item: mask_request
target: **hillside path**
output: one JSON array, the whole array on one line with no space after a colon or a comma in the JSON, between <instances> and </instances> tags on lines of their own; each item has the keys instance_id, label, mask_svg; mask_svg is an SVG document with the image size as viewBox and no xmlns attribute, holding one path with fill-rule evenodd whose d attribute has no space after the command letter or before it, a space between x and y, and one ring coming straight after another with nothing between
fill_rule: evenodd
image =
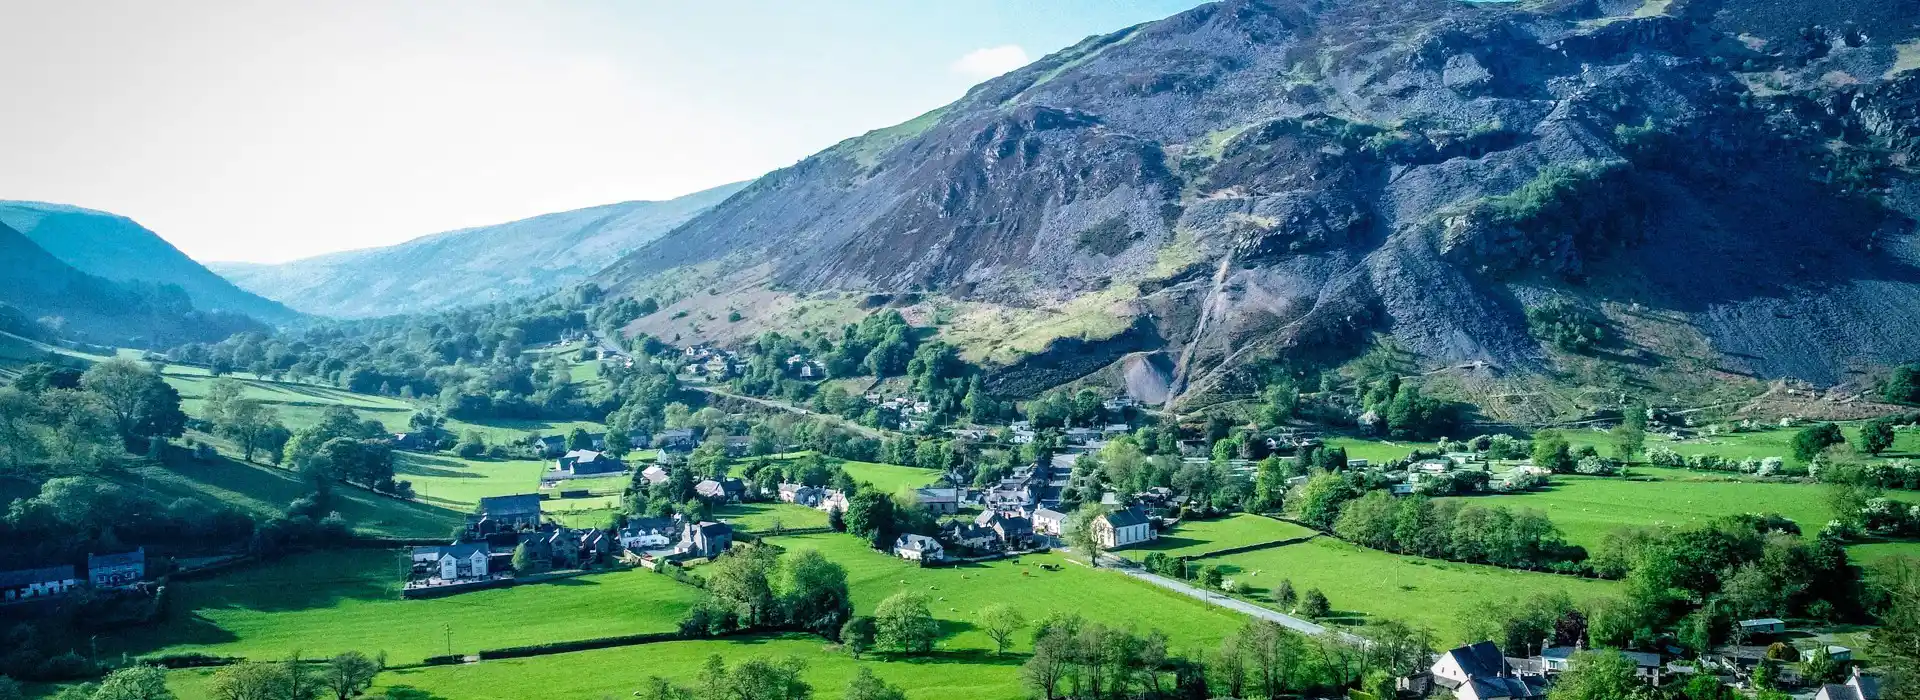
<instances>
[{"instance_id":1,"label":"hillside path","mask_svg":"<svg viewBox=\"0 0 1920 700\"><path fill-rule=\"evenodd\" d=\"M1365 639L1349 633L1331 630L1325 626L1225 595L1215 595L1209 590L1147 571L1129 560L1109 554L1103 554L1101 560L1103 565L1117 572L1202 601L1210 605L1216 604L1252 617L1273 622L1306 635L1333 634L1346 641L1364 645L1368 643Z\"/></svg>"}]
</instances>

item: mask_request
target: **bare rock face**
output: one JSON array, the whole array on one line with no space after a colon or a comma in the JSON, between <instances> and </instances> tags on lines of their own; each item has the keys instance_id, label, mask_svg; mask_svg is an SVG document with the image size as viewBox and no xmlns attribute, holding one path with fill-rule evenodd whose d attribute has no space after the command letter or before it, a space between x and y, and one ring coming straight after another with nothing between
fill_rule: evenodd
<instances>
[{"instance_id":1,"label":"bare rock face","mask_svg":"<svg viewBox=\"0 0 1920 700\"><path fill-rule=\"evenodd\" d=\"M1920 252L1912 240L1920 125L1920 71L1898 69L1899 46L1920 36L1914 0L1862 0L1838 5L1777 0L1675 0L1663 8L1626 0L1478 4L1453 0L1227 0L1082 43L977 87L960 101L912 122L847 141L763 180L601 274L608 286L640 293L695 272L719 284L764 284L793 292L916 293L1023 309L1054 309L1091 294L1131 297L1134 315L1104 337L1070 336L997 372L996 389L1025 395L1116 363L1141 394L1171 399L1250 386L1244 370L1277 360L1333 363L1362 351L1381 333L1425 359L1526 373L1547 369L1548 356L1526 330L1525 306L1549 294L1590 306L1634 305L1682 319L1727 373L1834 383L1847 372L1920 357L1920 314L1893 312L1920 299ZM1620 355L1657 364L1658 353L1627 347Z\"/></svg>"}]
</instances>

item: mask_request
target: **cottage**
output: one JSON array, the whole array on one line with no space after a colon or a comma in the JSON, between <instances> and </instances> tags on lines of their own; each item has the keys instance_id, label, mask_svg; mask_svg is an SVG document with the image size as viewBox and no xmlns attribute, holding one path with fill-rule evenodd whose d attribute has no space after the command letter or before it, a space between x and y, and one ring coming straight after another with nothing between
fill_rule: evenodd
<instances>
[{"instance_id":1,"label":"cottage","mask_svg":"<svg viewBox=\"0 0 1920 700\"><path fill-rule=\"evenodd\" d=\"M81 584L76 567L69 565L0 572L0 603L8 603L61 596Z\"/></svg>"},{"instance_id":2,"label":"cottage","mask_svg":"<svg viewBox=\"0 0 1920 700\"><path fill-rule=\"evenodd\" d=\"M844 514L848 510L849 502L845 494L840 491L826 488L823 492L824 496L815 508L824 511L837 511Z\"/></svg>"},{"instance_id":3,"label":"cottage","mask_svg":"<svg viewBox=\"0 0 1920 700\"><path fill-rule=\"evenodd\" d=\"M735 458L748 456L752 450L753 438L749 436L727 436L722 439L725 453L728 457Z\"/></svg>"},{"instance_id":4,"label":"cottage","mask_svg":"<svg viewBox=\"0 0 1920 700\"><path fill-rule=\"evenodd\" d=\"M951 514L958 511L960 496L960 490L956 488L921 488L916 490L915 494L917 501L935 515Z\"/></svg>"},{"instance_id":5,"label":"cottage","mask_svg":"<svg viewBox=\"0 0 1920 700\"><path fill-rule=\"evenodd\" d=\"M1496 646L1489 641L1455 648L1441 655L1429 670L1437 684L1453 690L1458 700L1527 700L1546 696L1546 682L1544 676L1516 673Z\"/></svg>"},{"instance_id":6,"label":"cottage","mask_svg":"<svg viewBox=\"0 0 1920 700\"><path fill-rule=\"evenodd\" d=\"M698 444L693 429L682 428L662 431L655 439L656 447L665 452L691 452Z\"/></svg>"},{"instance_id":7,"label":"cottage","mask_svg":"<svg viewBox=\"0 0 1920 700\"><path fill-rule=\"evenodd\" d=\"M605 453L589 450L573 450L567 452L558 459L549 478L561 479L598 476L623 472L626 467L619 459Z\"/></svg>"},{"instance_id":8,"label":"cottage","mask_svg":"<svg viewBox=\"0 0 1920 700\"><path fill-rule=\"evenodd\" d=\"M986 510L974 520L975 525L992 530L996 536L1005 546L1012 547L1019 546L1033 535L1032 521L1016 512L1006 513L995 510Z\"/></svg>"},{"instance_id":9,"label":"cottage","mask_svg":"<svg viewBox=\"0 0 1920 700\"><path fill-rule=\"evenodd\" d=\"M1145 512L1136 506L1109 512L1096 518L1092 526L1096 537L1105 549L1117 549L1153 539L1155 535L1150 522Z\"/></svg>"},{"instance_id":10,"label":"cottage","mask_svg":"<svg viewBox=\"0 0 1920 700\"><path fill-rule=\"evenodd\" d=\"M686 522L679 547L680 552L694 557L709 558L717 557L730 547L733 535L732 528L724 523L702 521L698 523Z\"/></svg>"},{"instance_id":11,"label":"cottage","mask_svg":"<svg viewBox=\"0 0 1920 700\"><path fill-rule=\"evenodd\" d=\"M922 535L912 534L905 534L898 537L892 552L900 558L912 561L925 562L939 561L944 555L944 550L938 541Z\"/></svg>"},{"instance_id":12,"label":"cottage","mask_svg":"<svg viewBox=\"0 0 1920 700\"><path fill-rule=\"evenodd\" d=\"M826 488L808 486L801 484L783 483L778 486L778 497L780 501L810 507L818 507L826 497Z\"/></svg>"},{"instance_id":13,"label":"cottage","mask_svg":"<svg viewBox=\"0 0 1920 700\"><path fill-rule=\"evenodd\" d=\"M1843 684L1824 684L1814 696L1814 700L1881 700L1881 685L1879 677L1864 675L1855 665L1848 680Z\"/></svg>"},{"instance_id":14,"label":"cottage","mask_svg":"<svg viewBox=\"0 0 1920 700\"><path fill-rule=\"evenodd\" d=\"M97 556L88 554L88 580L94 588L105 589L128 588L137 584L145 578L146 566L146 557L143 547L130 552Z\"/></svg>"},{"instance_id":15,"label":"cottage","mask_svg":"<svg viewBox=\"0 0 1920 700\"><path fill-rule=\"evenodd\" d=\"M682 531L680 519L676 516L671 518L640 518L630 519L625 527L621 528L618 533L618 542L623 549L636 552L660 549L669 546Z\"/></svg>"},{"instance_id":16,"label":"cottage","mask_svg":"<svg viewBox=\"0 0 1920 700\"><path fill-rule=\"evenodd\" d=\"M743 481L734 477L725 477L721 479L706 479L699 482L695 485L696 494L701 498L720 503L738 502L747 490Z\"/></svg>"},{"instance_id":17,"label":"cottage","mask_svg":"<svg viewBox=\"0 0 1920 700\"><path fill-rule=\"evenodd\" d=\"M1551 673L1565 672L1569 668L1571 659L1581 649L1569 646L1547 648L1531 660L1542 672ZM1635 663L1637 676L1657 684L1663 669L1662 660L1658 654L1642 652L1622 651L1622 655Z\"/></svg>"},{"instance_id":18,"label":"cottage","mask_svg":"<svg viewBox=\"0 0 1920 700\"><path fill-rule=\"evenodd\" d=\"M492 534L537 529L543 521L539 494L521 494L517 495L481 497L474 514L468 516L468 532L480 538Z\"/></svg>"},{"instance_id":19,"label":"cottage","mask_svg":"<svg viewBox=\"0 0 1920 700\"><path fill-rule=\"evenodd\" d=\"M1786 631L1786 625L1784 621L1776 618L1745 619L1738 623L1740 629L1743 633L1751 635L1758 634L1778 634Z\"/></svg>"},{"instance_id":20,"label":"cottage","mask_svg":"<svg viewBox=\"0 0 1920 700\"><path fill-rule=\"evenodd\" d=\"M670 475L667 470L657 465L652 465L641 471L641 475L648 485L652 485L664 483L670 479Z\"/></svg>"},{"instance_id":21,"label":"cottage","mask_svg":"<svg viewBox=\"0 0 1920 700\"><path fill-rule=\"evenodd\" d=\"M1033 531L1037 534L1057 537L1063 534L1062 530L1066 518L1066 514L1043 507L1038 507L1032 512L1031 519Z\"/></svg>"},{"instance_id":22,"label":"cottage","mask_svg":"<svg viewBox=\"0 0 1920 700\"><path fill-rule=\"evenodd\" d=\"M489 559L490 551L485 543L462 543L443 546L414 547L412 557L416 573L446 582L483 579L490 576Z\"/></svg>"},{"instance_id":23,"label":"cottage","mask_svg":"<svg viewBox=\"0 0 1920 700\"><path fill-rule=\"evenodd\" d=\"M946 535L951 543L974 550L988 550L996 548L1000 541L998 534L991 528L969 523L956 523L947 531Z\"/></svg>"}]
</instances>

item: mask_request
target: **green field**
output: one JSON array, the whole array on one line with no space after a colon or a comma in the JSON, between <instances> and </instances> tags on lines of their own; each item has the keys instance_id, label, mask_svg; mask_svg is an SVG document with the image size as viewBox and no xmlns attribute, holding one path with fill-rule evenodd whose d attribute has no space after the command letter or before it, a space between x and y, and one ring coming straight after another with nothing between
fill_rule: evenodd
<instances>
[{"instance_id":1,"label":"green field","mask_svg":"<svg viewBox=\"0 0 1920 700\"><path fill-rule=\"evenodd\" d=\"M411 482L419 501L469 513L482 497L531 493L546 493L550 498L542 505L545 511L555 514L606 509L618 505L620 496L631 477L624 475L568 480L557 487L543 492L540 488L540 476L550 468L551 462L540 460L469 460L445 453L395 452L395 479ZM562 490L586 490L599 495L582 498L563 499L558 496Z\"/></svg>"},{"instance_id":2,"label":"green field","mask_svg":"<svg viewBox=\"0 0 1920 700\"><path fill-rule=\"evenodd\" d=\"M1605 595L1617 588L1617 583L1395 555L1357 547L1326 536L1304 543L1195 561L1204 565L1220 566L1227 579L1245 587L1251 596L1265 601L1271 587L1284 579L1291 580L1297 592L1317 587L1328 597L1339 623L1351 623L1375 619L1393 619L1432 629L1444 643L1463 642L1461 615L1481 601L1498 603L1544 591L1565 590L1578 601Z\"/></svg>"},{"instance_id":3,"label":"green field","mask_svg":"<svg viewBox=\"0 0 1920 700\"><path fill-rule=\"evenodd\" d=\"M1675 525L1703 522L1714 517L1741 513L1776 512L1794 520L1807 532L1815 532L1833 517L1825 504L1826 489L1816 484L1747 480L1717 473L1642 467L1634 467L1632 479L1554 475L1551 486L1534 492L1474 498L1472 503L1537 509L1546 513L1571 542L1592 548L1610 532L1626 526ZM1890 496L1920 502L1920 493L1890 491Z\"/></svg>"},{"instance_id":4,"label":"green field","mask_svg":"<svg viewBox=\"0 0 1920 700\"><path fill-rule=\"evenodd\" d=\"M631 697L648 676L658 675L691 687L705 658L717 652L733 663L755 657L778 659L793 655L807 662L807 680L814 688L814 698L840 698L847 683L862 665L917 699L1019 700L1028 697L1018 673L1025 656L997 657L977 652L955 654L940 652L924 657L889 662L872 655L857 661L816 637L793 635L776 637L675 642L464 665L425 668L382 674L375 694L386 688L407 687L458 700L523 700L527 698L598 698Z\"/></svg>"},{"instance_id":5,"label":"green field","mask_svg":"<svg viewBox=\"0 0 1920 700\"><path fill-rule=\"evenodd\" d=\"M137 466L128 470L145 487L166 498L209 498L262 515L278 515L294 500L312 494L312 485L289 470L221 458L206 462L182 460L168 466ZM464 508L457 510L378 495L355 487L343 486L333 489L333 506L355 529L374 534L402 537L442 537L463 521Z\"/></svg>"},{"instance_id":6,"label":"green field","mask_svg":"<svg viewBox=\"0 0 1920 700\"><path fill-rule=\"evenodd\" d=\"M1324 442L1326 446L1344 448L1349 458L1367 459L1372 464L1376 465L1405 457L1416 449L1430 450L1436 448L1436 443L1372 440L1345 437L1328 437Z\"/></svg>"},{"instance_id":7,"label":"green field","mask_svg":"<svg viewBox=\"0 0 1920 700\"><path fill-rule=\"evenodd\" d=\"M772 533L776 528L789 529L827 527L829 518L825 511L790 503L740 503L724 506L714 511L715 517L737 528L760 533Z\"/></svg>"},{"instance_id":8,"label":"green field","mask_svg":"<svg viewBox=\"0 0 1920 700\"><path fill-rule=\"evenodd\" d=\"M626 634L673 630L685 610L702 595L698 589L643 570L621 571L426 600L399 600L400 552L392 550L349 550L301 554L213 578L176 584L169 620L157 626L137 629L113 639L112 651L135 654L199 652L273 660L298 650L308 657L327 656L346 650L387 651L394 663L412 663L428 656L448 653L450 629L452 653L473 653L482 649Z\"/></svg>"},{"instance_id":9,"label":"green field","mask_svg":"<svg viewBox=\"0 0 1920 700\"><path fill-rule=\"evenodd\" d=\"M1234 514L1226 517L1204 520L1182 521L1174 531L1162 533L1157 539L1145 544L1133 546L1117 553L1135 559L1141 559L1147 552L1159 551L1174 556L1191 556L1205 552L1307 536L1314 534L1309 528L1256 515Z\"/></svg>"},{"instance_id":10,"label":"green field","mask_svg":"<svg viewBox=\"0 0 1920 700\"><path fill-rule=\"evenodd\" d=\"M903 489L924 487L930 485L940 478L940 472L936 470L881 463L847 461L843 463L843 470L856 481L868 483L884 493L896 493Z\"/></svg>"},{"instance_id":11,"label":"green field","mask_svg":"<svg viewBox=\"0 0 1920 700\"><path fill-rule=\"evenodd\" d=\"M409 429L408 421L418 406L402 398L363 394L329 386L285 381L275 382L239 375L229 375L245 387L243 395L271 405L279 412L281 420L290 428L297 429L317 422L328 406L343 405L354 409L362 418L378 421L391 431L404 432ZM474 422L447 419L445 428L457 435L471 430L481 432L490 443L518 440L532 430L545 434L563 434L578 426L594 432L605 430L603 425L585 421L497 420ZM215 379L199 368L170 365L165 370L165 379L182 394L183 409L191 415L202 415L200 402Z\"/></svg>"}]
</instances>

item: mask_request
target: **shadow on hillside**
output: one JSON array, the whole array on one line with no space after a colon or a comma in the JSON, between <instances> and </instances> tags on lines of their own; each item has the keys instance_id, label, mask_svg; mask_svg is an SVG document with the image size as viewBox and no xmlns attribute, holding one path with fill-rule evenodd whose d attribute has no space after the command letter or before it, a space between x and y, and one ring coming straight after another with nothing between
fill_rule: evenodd
<instances>
[{"instance_id":1,"label":"shadow on hillside","mask_svg":"<svg viewBox=\"0 0 1920 700\"><path fill-rule=\"evenodd\" d=\"M398 685L396 686L387 686L383 697L389 700L447 700L441 696L436 695L428 691L411 686ZM403 670L391 672L403 676L416 670Z\"/></svg>"},{"instance_id":2,"label":"shadow on hillside","mask_svg":"<svg viewBox=\"0 0 1920 700\"><path fill-rule=\"evenodd\" d=\"M1134 548L1139 551L1162 551L1187 547L1206 545L1209 541L1184 537L1164 535L1155 539L1151 545Z\"/></svg>"},{"instance_id":3,"label":"shadow on hillside","mask_svg":"<svg viewBox=\"0 0 1920 700\"><path fill-rule=\"evenodd\" d=\"M451 459L410 452L395 452L395 475L405 475L444 478L486 478L483 474L476 473L466 468L467 465Z\"/></svg>"}]
</instances>

